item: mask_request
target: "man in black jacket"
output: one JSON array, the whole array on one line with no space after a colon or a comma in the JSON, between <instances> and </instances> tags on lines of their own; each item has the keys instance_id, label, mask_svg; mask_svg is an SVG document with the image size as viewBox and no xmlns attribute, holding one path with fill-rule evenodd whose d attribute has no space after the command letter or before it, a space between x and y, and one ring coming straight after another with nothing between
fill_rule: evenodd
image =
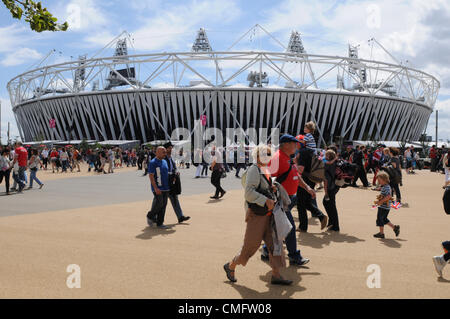
<instances>
[{"instance_id":1,"label":"man in black jacket","mask_svg":"<svg viewBox=\"0 0 450 319\"><path fill-rule=\"evenodd\" d=\"M170 141L163 146L166 148L167 154L164 160L166 161L168 165L169 179L169 183L170 189L168 197L172 205L174 211L178 219L178 223L181 223L190 219L190 216L184 216L182 211L177 192L174 188L176 179L180 182L179 175L180 175L177 169L176 164L171 155L173 147L173 145Z\"/></svg>"},{"instance_id":2,"label":"man in black jacket","mask_svg":"<svg viewBox=\"0 0 450 319\"><path fill-rule=\"evenodd\" d=\"M364 151L365 147L363 146L357 146L355 151L353 155L353 160L352 162L357 165L358 169L354 180L352 184L353 187L357 187L356 183L358 179L361 179L361 183L362 182L364 187L368 187L370 186L368 182L366 172L364 166L363 159L364 161Z\"/></svg>"}]
</instances>

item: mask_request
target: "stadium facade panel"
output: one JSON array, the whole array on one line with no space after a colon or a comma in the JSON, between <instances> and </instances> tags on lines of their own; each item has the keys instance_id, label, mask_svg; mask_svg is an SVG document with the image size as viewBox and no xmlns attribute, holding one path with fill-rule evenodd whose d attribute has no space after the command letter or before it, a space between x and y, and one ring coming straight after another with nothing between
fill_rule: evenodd
<instances>
[{"instance_id":1,"label":"stadium facade panel","mask_svg":"<svg viewBox=\"0 0 450 319\"><path fill-rule=\"evenodd\" d=\"M382 140L409 141L418 140L425 128L432 110L426 105L396 98L378 96L372 97L364 94L311 91L300 91L293 89L282 89L270 90L263 88L251 89L175 89L128 91L109 91L72 94L29 101L15 107L14 111L26 141L43 140L115 140L119 139L149 141L166 138L177 128L186 128L191 132L203 113L206 117L206 128L220 128L225 134L226 128L241 128L245 130L249 128L279 128L281 133L297 134L301 132L305 123L312 120L321 128L324 140L328 143L341 136L348 140L373 140L377 136ZM55 118L55 127L51 128L48 122Z\"/></svg>"}]
</instances>

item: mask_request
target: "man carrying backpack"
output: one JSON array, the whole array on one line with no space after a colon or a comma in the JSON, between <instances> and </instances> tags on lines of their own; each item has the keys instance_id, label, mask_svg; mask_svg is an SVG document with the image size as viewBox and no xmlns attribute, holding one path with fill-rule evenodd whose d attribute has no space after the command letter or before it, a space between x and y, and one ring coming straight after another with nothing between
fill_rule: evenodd
<instances>
[{"instance_id":1,"label":"man carrying backpack","mask_svg":"<svg viewBox=\"0 0 450 319\"><path fill-rule=\"evenodd\" d=\"M315 182L311 180L309 176L313 173L312 168L314 162L320 161L315 154L313 150L306 147L306 144L303 136L299 135L297 139L300 143L300 149L296 159L298 171L300 175L300 186L297 190L297 206L299 218L299 228L300 232L307 232L308 228L308 224L307 209L311 212L312 216L318 218L320 221L322 230L327 227L328 217L319 210L317 206L317 203L314 199L316 195L308 190L314 190ZM302 181L306 184L306 189L302 187Z\"/></svg>"}]
</instances>

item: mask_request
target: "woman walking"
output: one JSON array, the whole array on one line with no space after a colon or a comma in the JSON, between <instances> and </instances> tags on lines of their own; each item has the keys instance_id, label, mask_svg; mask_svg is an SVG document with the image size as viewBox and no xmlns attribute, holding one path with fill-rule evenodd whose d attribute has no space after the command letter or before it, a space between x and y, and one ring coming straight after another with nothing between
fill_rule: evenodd
<instances>
[{"instance_id":1,"label":"woman walking","mask_svg":"<svg viewBox=\"0 0 450 319\"><path fill-rule=\"evenodd\" d=\"M39 168L40 167L42 167L42 163L39 157L38 152L38 151L34 149L30 152L32 153L31 159L30 157L28 164L30 169L30 184L28 188L28 189L32 189L33 187L33 181L35 181L40 185L40 189L45 185L38 179L36 175Z\"/></svg>"},{"instance_id":2,"label":"woman walking","mask_svg":"<svg viewBox=\"0 0 450 319\"><path fill-rule=\"evenodd\" d=\"M3 179L5 180L6 194L6 195L10 195L10 176L12 167L12 163L10 159L10 151L7 147L2 151L0 159L0 183L2 183Z\"/></svg>"},{"instance_id":3,"label":"woman walking","mask_svg":"<svg viewBox=\"0 0 450 319\"><path fill-rule=\"evenodd\" d=\"M336 206L336 195L340 188L336 184L336 166L337 154L332 150L330 149L326 151L325 156L326 161L325 166L325 176L326 180L325 195L323 201L323 205L329 218L328 223L328 231L332 231L339 232L340 230L339 224L338 213Z\"/></svg>"},{"instance_id":4,"label":"woman walking","mask_svg":"<svg viewBox=\"0 0 450 319\"><path fill-rule=\"evenodd\" d=\"M226 191L221 187L220 179L221 181L222 175L224 170L221 157L220 152L214 149L213 149L211 153L213 157L212 159L212 163L210 169L212 172L211 180L211 184L216 188L215 195L210 197L212 199L217 199L221 198L225 195Z\"/></svg>"},{"instance_id":5,"label":"woman walking","mask_svg":"<svg viewBox=\"0 0 450 319\"><path fill-rule=\"evenodd\" d=\"M231 282L236 282L235 271L237 265L245 266L250 258L258 251L262 241L264 241L269 251L269 263L272 269L272 276L271 283L278 285L290 285L293 281L284 279L280 273L280 269L285 267L283 245L281 245L281 256L273 256L274 251L273 232L271 224L273 218L272 211L275 205L275 201L271 198L269 194L273 194L271 175L267 166L271 158L271 149L265 145L260 145L254 149L253 154L256 164L254 164L247 170L245 181L245 208L246 216L245 221L247 224L244 239L244 243L239 253L229 262L224 265L224 269L227 277ZM248 207L253 204L267 208L267 213L264 215L257 213Z\"/></svg>"}]
</instances>

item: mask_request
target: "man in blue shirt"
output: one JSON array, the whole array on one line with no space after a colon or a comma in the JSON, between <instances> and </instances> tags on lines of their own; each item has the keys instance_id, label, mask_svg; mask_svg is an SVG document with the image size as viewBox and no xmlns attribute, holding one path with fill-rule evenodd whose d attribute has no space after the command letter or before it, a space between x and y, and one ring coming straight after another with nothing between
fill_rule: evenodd
<instances>
[{"instance_id":1,"label":"man in blue shirt","mask_svg":"<svg viewBox=\"0 0 450 319\"><path fill-rule=\"evenodd\" d=\"M155 222L159 228L165 229L168 226L163 225L166 208L168 200L169 190L169 171L167 163L164 159L166 156L166 149L163 147L158 147L156 153L156 157L149 162L147 170L149 175L152 190L154 197L151 209L147 215L147 222L150 227Z\"/></svg>"}]
</instances>

